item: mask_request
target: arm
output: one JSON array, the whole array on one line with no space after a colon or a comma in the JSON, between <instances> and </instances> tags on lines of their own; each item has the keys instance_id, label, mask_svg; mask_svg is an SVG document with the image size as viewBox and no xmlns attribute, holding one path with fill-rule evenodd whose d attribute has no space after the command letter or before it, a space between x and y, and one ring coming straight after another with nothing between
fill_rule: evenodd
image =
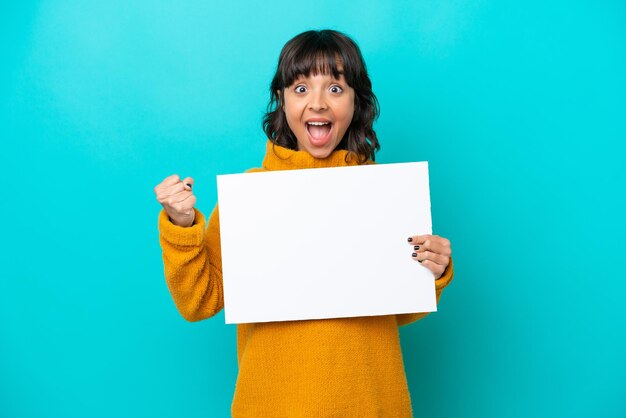
<instances>
[{"instance_id":1,"label":"arm","mask_svg":"<svg viewBox=\"0 0 626 418\"><path fill-rule=\"evenodd\" d=\"M444 288L451 282L454 275L453 264L452 258L450 258L450 261L446 269L442 275L439 279L435 280L436 294L436 299L438 305L439 301ZM431 312L422 312L420 313L398 314L397 313L396 318L398 326L402 326L407 325L423 318L427 316Z\"/></svg>"},{"instance_id":2,"label":"arm","mask_svg":"<svg viewBox=\"0 0 626 418\"><path fill-rule=\"evenodd\" d=\"M166 282L175 304L182 316L189 321L197 321L214 316L223 308L223 295L221 263L221 249L219 231L219 220L218 207L216 206L209 220L208 228L204 229L206 222L202 213L194 208L195 214L195 220L192 226L187 228L178 226L171 222L165 210L160 211L158 222Z\"/></svg>"}]
</instances>

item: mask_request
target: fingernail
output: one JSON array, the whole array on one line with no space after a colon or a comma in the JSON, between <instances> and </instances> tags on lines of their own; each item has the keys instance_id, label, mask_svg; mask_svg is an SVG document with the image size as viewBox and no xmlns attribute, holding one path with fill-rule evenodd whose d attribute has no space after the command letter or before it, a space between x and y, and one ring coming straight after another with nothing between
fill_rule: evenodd
<instances>
[{"instance_id":1,"label":"fingernail","mask_svg":"<svg viewBox=\"0 0 626 418\"><path fill-rule=\"evenodd\" d=\"M418 255L416 253L412 253L412 257L416 257Z\"/></svg>"},{"instance_id":2,"label":"fingernail","mask_svg":"<svg viewBox=\"0 0 626 418\"><path fill-rule=\"evenodd\" d=\"M414 250L419 250L420 246L419 245L415 245L417 246L414 246Z\"/></svg>"},{"instance_id":3,"label":"fingernail","mask_svg":"<svg viewBox=\"0 0 626 418\"><path fill-rule=\"evenodd\" d=\"M187 183L186 184L187 186L191 188L193 186L191 184Z\"/></svg>"},{"instance_id":4,"label":"fingernail","mask_svg":"<svg viewBox=\"0 0 626 418\"><path fill-rule=\"evenodd\" d=\"M408 239L408 242L412 242L412 238L410 236Z\"/></svg>"}]
</instances>

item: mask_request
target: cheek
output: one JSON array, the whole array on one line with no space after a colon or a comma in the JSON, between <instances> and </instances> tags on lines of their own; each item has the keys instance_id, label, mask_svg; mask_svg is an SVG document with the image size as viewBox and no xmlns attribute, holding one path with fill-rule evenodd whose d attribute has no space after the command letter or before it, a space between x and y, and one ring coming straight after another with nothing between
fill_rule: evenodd
<instances>
[{"instance_id":1,"label":"cheek","mask_svg":"<svg viewBox=\"0 0 626 418\"><path fill-rule=\"evenodd\" d=\"M299 107L297 101L294 100L286 96L286 103L283 107L283 111L285 115L287 121L289 125L293 128L292 123L294 126L298 120L299 122L299 118L300 112Z\"/></svg>"},{"instance_id":2,"label":"cheek","mask_svg":"<svg viewBox=\"0 0 626 418\"><path fill-rule=\"evenodd\" d=\"M283 110L287 124L291 127L292 127L293 121L293 112L291 112L289 107L284 107Z\"/></svg>"},{"instance_id":3,"label":"cheek","mask_svg":"<svg viewBox=\"0 0 626 418\"><path fill-rule=\"evenodd\" d=\"M354 117L354 116L356 109L355 99L353 95L352 96L347 102L345 106L344 118L348 124L349 124Z\"/></svg>"},{"instance_id":4,"label":"cheek","mask_svg":"<svg viewBox=\"0 0 626 418\"><path fill-rule=\"evenodd\" d=\"M354 105L352 105L347 107L343 115L343 119L347 125L349 125L353 119L355 115L355 111L356 109Z\"/></svg>"},{"instance_id":5,"label":"cheek","mask_svg":"<svg viewBox=\"0 0 626 418\"><path fill-rule=\"evenodd\" d=\"M295 132L302 127L301 126L299 122L299 118L290 113L286 113L286 120L288 125L290 129L294 132Z\"/></svg>"}]
</instances>

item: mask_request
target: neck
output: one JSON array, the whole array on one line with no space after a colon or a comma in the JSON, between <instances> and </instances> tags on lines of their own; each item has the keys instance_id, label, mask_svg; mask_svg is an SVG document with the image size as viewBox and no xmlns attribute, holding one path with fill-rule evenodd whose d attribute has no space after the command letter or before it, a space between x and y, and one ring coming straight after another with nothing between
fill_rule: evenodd
<instances>
[{"instance_id":1,"label":"neck","mask_svg":"<svg viewBox=\"0 0 626 418\"><path fill-rule=\"evenodd\" d=\"M266 154L263 163L263 168L269 171L280 170L286 170L308 168L318 168L359 165L358 159L354 153L346 150L335 150L327 158L317 158L313 156L306 151L301 151L291 150L275 144L268 139L266 146ZM370 164L373 163L369 160L363 164Z\"/></svg>"}]
</instances>

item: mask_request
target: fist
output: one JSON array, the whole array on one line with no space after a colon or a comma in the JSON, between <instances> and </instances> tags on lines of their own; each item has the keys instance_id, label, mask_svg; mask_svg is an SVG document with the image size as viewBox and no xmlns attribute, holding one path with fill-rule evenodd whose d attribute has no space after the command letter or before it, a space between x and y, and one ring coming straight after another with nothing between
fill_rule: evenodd
<instances>
[{"instance_id":1,"label":"fist","mask_svg":"<svg viewBox=\"0 0 626 418\"><path fill-rule=\"evenodd\" d=\"M196 202L196 198L191 189L194 182L192 178L188 177L181 181L180 177L175 174L166 178L154 188L157 200L163 207L169 216L171 222L178 226L187 227L192 226L195 216L195 212L193 208Z\"/></svg>"}]
</instances>

